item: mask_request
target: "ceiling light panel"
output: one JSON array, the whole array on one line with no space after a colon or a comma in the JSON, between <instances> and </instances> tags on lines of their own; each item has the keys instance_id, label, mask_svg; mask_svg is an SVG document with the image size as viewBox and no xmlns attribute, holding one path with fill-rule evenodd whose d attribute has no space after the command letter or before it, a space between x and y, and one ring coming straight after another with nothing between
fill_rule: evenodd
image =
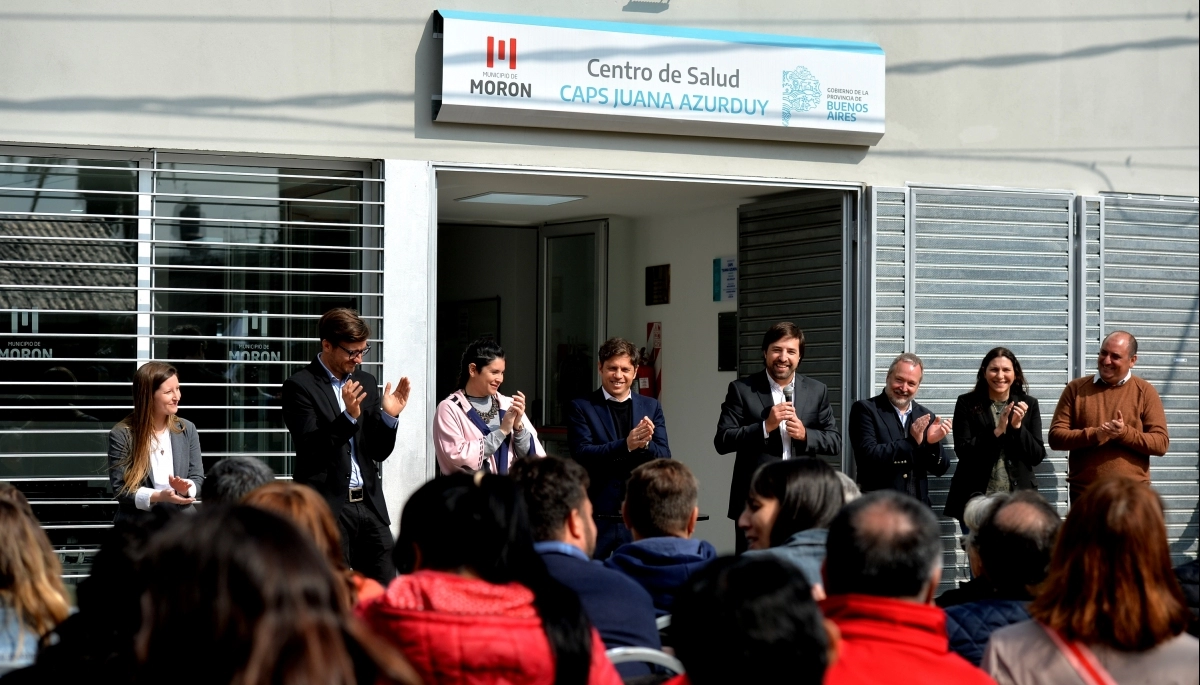
<instances>
[{"instance_id":1,"label":"ceiling light panel","mask_svg":"<svg viewBox=\"0 0 1200 685\"><path fill-rule=\"evenodd\" d=\"M455 199L456 202L512 205L533 206L551 206L583 199L587 196L513 193L499 192L488 192L482 194Z\"/></svg>"}]
</instances>

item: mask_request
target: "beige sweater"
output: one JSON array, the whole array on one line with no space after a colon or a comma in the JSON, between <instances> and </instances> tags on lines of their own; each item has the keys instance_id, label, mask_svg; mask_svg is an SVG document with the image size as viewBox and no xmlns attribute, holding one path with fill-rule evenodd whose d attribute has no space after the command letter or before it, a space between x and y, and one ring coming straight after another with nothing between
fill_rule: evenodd
<instances>
[{"instance_id":1,"label":"beige sweater","mask_svg":"<svg viewBox=\"0 0 1200 685\"><path fill-rule=\"evenodd\" d=\"M1154 387L1148 382L1134 375L1120 387L1094 383L1092 375L1072 380L1063 391L1052 419L1048 436L1051 450L1070 450L1068 480L1073 489L1082 489L1102 476L1117 473L1145 482L1149 482L1149 457L1165 455L1169 445L1166 418L1162 403ZM1120 410L1126 428L1121 435L1111 439L1098 429L1101 424L1115 418Z\"/></svg>"},{"instance_id":2,"label":"beige sweater","mask_svg":"<svg viewBox=\"0 0 1200 685\"><path fill-rule=\"evenodd\" d=\"M1040 625L1031 620L1002 628L992 634L980 665L999 685L1069 685L1083 682ZM1200 681L1200 672L1197 667L1198 641L1186 632L1181 634L1145 652L1123 652L1101 645L1088 646L1118 685L1197 685Z\"/></svg>"}]
</instances>

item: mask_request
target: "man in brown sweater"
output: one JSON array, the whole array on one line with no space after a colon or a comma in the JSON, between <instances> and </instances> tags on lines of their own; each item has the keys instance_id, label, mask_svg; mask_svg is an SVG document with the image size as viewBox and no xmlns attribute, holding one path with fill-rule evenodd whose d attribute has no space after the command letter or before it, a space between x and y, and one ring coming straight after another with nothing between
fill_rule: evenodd
<instances>
[{"instance_id":1,"label":"man in brown sweater","mask_svg":"<svg viewBox=\"0 0 1200 685\"><path fill-rule=\"evenodd\" d=\"M1149 457L1165 455L1169 444L1165 412L1157 391L1150 383L1131 374L1137 359L1137 340L1126 331L1114 331L1103 340L1098 357L1097 375L1077 378L1068 384L1060 398L1049 429L1049 443L1052 450L1069 450L1068 480L1071 500L1076 500L1090 484L1103 475L1116 473L1149 483Z\"/></svg>"}]
</instances>

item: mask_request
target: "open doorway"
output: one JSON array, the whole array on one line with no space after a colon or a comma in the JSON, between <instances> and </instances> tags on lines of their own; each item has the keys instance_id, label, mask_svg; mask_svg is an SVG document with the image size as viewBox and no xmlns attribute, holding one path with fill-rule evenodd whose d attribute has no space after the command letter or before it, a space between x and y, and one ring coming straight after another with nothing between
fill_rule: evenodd
<instances>
[{"instance_id":1,"label":"open doorway","mask_svg":"<svg viewBox=\"0 0 1200 685\"><path fill-rule=\"evenodd\" d=\"M463 348L478 336L494 336L506 350L507 371L502 393L524 392L530 415L549 453L568 457L564 408L569 401L598 388L596 353L601 341L620 335L639 348L653 345L649 329L662 340L654 382L646 384L662 403L672 456L687 463L701 482L701 512L711 517L696 532L724 551L733 548L732 524L725 518L734 457L716 455L712 438L728 384L739 376L738 365L718 367L720 313L753 312L753 327L761 317L804 318L806 295L779 278L784 270L807 272L803 244L793 233L803 231L813 212L768 211L765 224L746 208L787 206L790 200L811 203L840 193L846 202L820 208L821 231L849 236L857 202L858 187L803 187L765 182L759 184L482 170L438 170L437 175L437 391L439 401L452 390ZM840 325L829 321L830 292L821 291L819 321L831 343L819 369L839 395L848 379L829 373L841 358ZM721 266L742 256L753 274L732 300L721 286ZM743 373L759 344L753 333L734 329L725 341L733 345ZM761 248L772 239L786 246L780 267ZM840 264L823 250L812 256L837 278ZM852 299L834 298L846 310ZM835 223L829 212L845 210ZM777 235L764 237L764 225Z\"/></svg>"}]
</instances>

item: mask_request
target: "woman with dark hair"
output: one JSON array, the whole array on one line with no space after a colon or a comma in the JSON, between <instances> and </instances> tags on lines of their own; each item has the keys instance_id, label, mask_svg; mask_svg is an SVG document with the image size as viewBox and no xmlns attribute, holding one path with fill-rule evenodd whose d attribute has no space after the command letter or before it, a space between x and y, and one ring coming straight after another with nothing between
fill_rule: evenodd
<instances>
[{"instance_id":1,"label":"woman with dark hair","mask_svg":"<svg viewBox=\"0 0 1200 685\"><path fill-rule=\"evenodd\" d=\"M525 418L525 396L520 391L511 397L500 394L499 389L504 380L505 367L504 350L492 339L480 339L470 344L462 355L456 391L437 405L434 427L434 447L441 473L486 471L505 475L513 458L531 456L546 456L534 429Z\"/></svg>"},{"instance_id":2,"label":"woman with dark hair","mask_svg":"<svg viewBox=\"0 0 1200 685\"><path fill-rule=\"evenodd\" d=\"M325 498L315 490L303 484L276 480L254 489L242 499L241 503L275 513L287 519L307 534L328 562L335 576L342 581L337 588L339 601L348 612L358 601L372 598L382 594L384 589L379 583L348 567L345 560L342 537L337 523Z\"/></svg>"},{"instance_id":3,"label":"woman with dark hair","mask_svg":"<svg viewBox=\"0 0 1200 685\"><path fill-rule=\"evenodd\" d=\"M957 460L944 511L946 516L959 520L964 533L968 532L962 521L965 505L973 496L1010 492L1020 489L1037 490L1033 468L1042 462L1046 456L1038 401L1031 396L1020 364L1013 351L997 346L986 354L978 370L975 388L957 399L953 422L954 448Z\"/></svg>"},{"instance_id":4,"label":"woman with dark hair","mask_svg":"<svg viewBox=\"0 0 1200 685\"><path fill-rule=\"evenodd\" d=\"M761 466L754 475L744 510L737 522L745 534L750 550L744 554L752 556L773 556L790 562L800 568L812 589L815 599L824 599L821 566L824 560L827 527L844 504L844 489L836 471L821 459L807 458L803 459L777 461Z\"/></svg>"},{"instance_id":5,"label":"woman with dark hair","mask_svg":"<svg viewBox=\"0 0 1200 685\"><path fill-rule=\"evenodd\" d=\"M521 491L510 479L478 472L453 474L427 482L405 504L394 558L401 575L393 580L382 597L359 605L358 611L368 624L398 647L428 683L504 683L514 685L617 685L622 680L606 656L598 633L592 628L576 595L551 577L534 546Z\"/></svg>"},{"instance_id":6,"label":"woman with dark hair","mask_svg":"<svg viewBox=\"0 0 1200 685\"><path fill-rule=\"evenodd\" d=\"M25 499L15 497L0 499L0 674L7 668L24 666L33 662L37 653L39 640L67 617L69 610L68 598L61 579L61 566L46 535L28 509L27 501L24 507L17 503Z\"/></svg>"},{"instance_id":7,"label":"woman with dark hair","mask_svg":"<svg viewBox=\"0 0 1200 685\"><path fill-rule=\"evenodd\" d=\"M159 362L148 362L136 370L133 379L133 412L114 427L109 434L108 460L111 486L119 505L117 517L134 515L139 511L147 511L155 504L173 505L179 508L190 508L203 482L203 468L198 434L193 424L177 416L181 394L176 369L171 365Z\"/></svg>"},{"instance_id":8,"label":"woman with dark hair","mask_svg":"<svg viewBox=\"0 0 1200 685\"><path fill-rule=\"evenodd\" d=\"M1028 610L1034 620L1007 627L992 633L981 664L1001 685L1037 685L1068 682L1171 685L1197 682L1197 639L1184 632L1190 618L1182 592L1173 573L1161 499L1149 485L1119 476L1110 476L1093 484L1072 506L1055 544L1047 576Z\"/></svg>"},{"instance_id":9,"label":"woman with dark hair","mask_svg":"<svg viewBox=\"0 0 1200 685\"><path fill-rule=\"evenodd\" d=\"M150 543L143 569L147 585L142 598L142 623L134 642L138 666L137 683L164 678L180 685L218 683L257 685L321 683L331 685L421 682L407 662L349 615L338 600L339 583L309 539L291 523L270 512L247 506L207 508L194 517L177 517Z\"/></svg>"}]
</instances>

